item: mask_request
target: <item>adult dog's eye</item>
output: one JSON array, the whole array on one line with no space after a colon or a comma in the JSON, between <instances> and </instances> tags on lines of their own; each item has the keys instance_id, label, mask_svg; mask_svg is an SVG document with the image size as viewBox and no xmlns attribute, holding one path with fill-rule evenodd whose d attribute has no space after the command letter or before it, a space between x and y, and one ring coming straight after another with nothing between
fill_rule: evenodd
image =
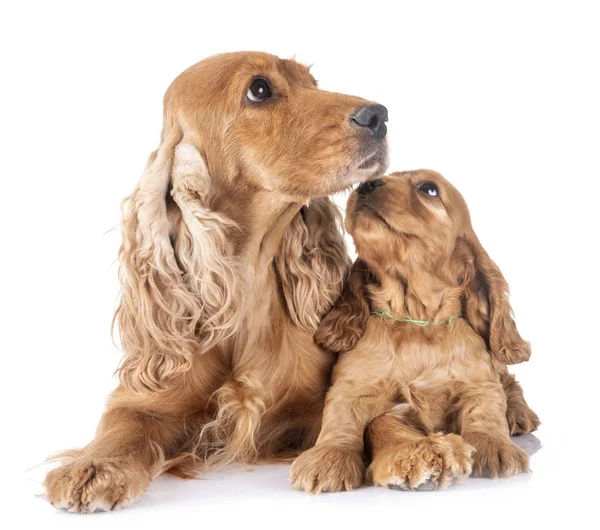
<instances>
[{"instance_id":1,"label":"adult dog's eye","mask_svg":"<svg viewBox=\"0 0 600 530\"><path fill-rule=\"evenodd\" d=\"M247 94L247 98L251 101L255 102L259 102L263 101L267 99L272 95L272 91L268 81L265 78L259 77L253 80L248 90Z\"/></svg>"},{"instance_id":2,"label":"adult dog's eye","mask_svg":"<svg viewBox=\"0 0 600 530\"><path fill-rule=\"evenodd\" d=\"M419 191L433 197L437 197L438 195L438 190L434 183L429 182L425 182L418 185L417 188Z\"/></svg>"}]
</instances>

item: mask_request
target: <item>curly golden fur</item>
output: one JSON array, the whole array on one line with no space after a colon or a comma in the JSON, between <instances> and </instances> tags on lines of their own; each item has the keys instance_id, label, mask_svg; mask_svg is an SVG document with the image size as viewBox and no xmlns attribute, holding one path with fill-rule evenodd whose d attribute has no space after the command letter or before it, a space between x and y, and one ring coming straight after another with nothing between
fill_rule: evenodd
<instances>
[{"instance_id":1,"label":"curly golden fur","mask_svg":"<svg viewBox=\"0 0 600 530\"><path fill-rule=\"evenodd\" d=\"M518 333L508 300L508 286L501 272L482 247L471 226L469 211L460 193L438 173L422 170L393 174L365 184L351 194L347 208L346 227L354 239L359 257L335 309L323 320L316 337L327 348L342 352L333 372L333 382L327 396L322 428L315 447L302 454L292 465L291 476L294 487L311 492L348 490L361 484L365 478L376 485L402 489L441 488L461 481L468 476L509 476L529 470L527 454L510 440L510 434L531 432L540 422L525 402L521 388L504 365L529 360L530 348ZM365 456L370 460L366 470Z\"/></svg>"},{"instance_id":2,"label":"curly golden fur","mask_svg":"<svg viewBox=\"0 0 600 530\"><path fill-rule=\"evenodd\" d=\"M324 398L334 357L314 343L313 337L319 322L338 297L350 265L340 227L340 213L326 196L381 174L387 167L384 108L356 97L322 91L304 65L262 53L246 52L214 56L193 66L176 79L165 94L163 128L159 149L151 155L137 188L123 203L120 261L121 299L115 317L125 355L118 371L120 384L109 400L95 438L84 450L64 452L62 465L50 472L45 480L46 496L57 507L78 513L127 506L142 494L154 476L166 470L184 477L234 460L248 462L289 458L314 443L320 424ZM358 111L376 107L380 117L365 124Z\"/></svg>"}]
</instances>

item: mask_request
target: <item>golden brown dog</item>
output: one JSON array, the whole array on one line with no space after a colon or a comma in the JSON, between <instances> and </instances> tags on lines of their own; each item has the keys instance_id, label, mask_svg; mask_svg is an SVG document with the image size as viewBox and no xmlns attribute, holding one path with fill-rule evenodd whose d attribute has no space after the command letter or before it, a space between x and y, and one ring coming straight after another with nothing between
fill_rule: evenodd
<instances>
[{"instance_id":1,"label":"golden brown dog","mask_svg":"<svg viewBox=\"0 0 600 530\"><path fill-rule=\"evenodd\" d=\"M334 369L332 387L328 392L321 431L316 446L300 456L292 466L291 475L294 487L312 492L348 490L363 482L364 468L363 459L365 430L371 462L366 475L376 485L403 488L444 487L473 473L477 476L509 476L528 470L528 455L510 440L510 432L530 432L540 423L523 399L521 389L504 365L528 360L531 351L517 331L508 300L508 287L501 273L480 244L472 228L467 206L459 192L438 173L423 170L394 174L361 185L348 200L346 227L354 239L359 257L339 306L323 321L317 337L331 349L343 351Z\"/></svg>"},{"instance_id":2,"label":"golden brown dog","mask_svg":"<svg viewBox=\"0 0 600 530\"><path fill-rule=\"evenodd\" d=\"M161 146L151 155L138 187L123 204L122 237L120 255L122 294L116 316L124 352L119 386L111 396L94 440L82 450L63 453L64 461L45 478L46 496L56 507L84 513L126 506L141 495L153 477L166 470L185 476L225 462L288 458L315 442L334 357L313 342L318 323L338 296L350 264L338 225L340 213L326 196L381 174L387 168L386 107L355 97L321 91L306 66L262 53L234 53L210 57L187 70L175 80L165 95Z\"/></svg>"}]
</instances>

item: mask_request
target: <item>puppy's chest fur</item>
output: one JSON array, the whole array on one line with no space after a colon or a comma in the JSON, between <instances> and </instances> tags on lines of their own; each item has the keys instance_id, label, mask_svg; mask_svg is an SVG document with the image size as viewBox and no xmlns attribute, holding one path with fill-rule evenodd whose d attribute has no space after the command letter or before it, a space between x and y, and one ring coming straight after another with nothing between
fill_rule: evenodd
<instances>
[{"instance_id":1,"label":"puppy's chest fur","mask_svg":"<svg viewBox=\"0 0 600 530\"><path fill-rule=\"evenodd\" d=\"M467 323L459 319L449 326L445 325L432 328L421 328L409 323L389 326L387 331L390 348L387 353L393 358L394 376L403 382L417 385L440 384L446 381L477 382L495 379L495 374L492 368L491 358L482 339L476 335Z\"/></svg>"},{"instance_id":2,"label":"puppy's chest fur","mask_svg":"<svg viewBox=\"0 0 600 530\"><path fill-rule=\"evenodd\" d=\"M422 328L409 323L392 323L376 317L369 320L366 334L354 350L343 355L337 377L344 379L356 379L356 375L360 374L361 383L383 389L391 403L408 402L417 407L426 418L437 428L443 427L452 399L471 387L487 382L498 383L498 377L493 368L491 357L482 338L462 319L454 322L449 326Z\"/></svg>"}]
</instances>

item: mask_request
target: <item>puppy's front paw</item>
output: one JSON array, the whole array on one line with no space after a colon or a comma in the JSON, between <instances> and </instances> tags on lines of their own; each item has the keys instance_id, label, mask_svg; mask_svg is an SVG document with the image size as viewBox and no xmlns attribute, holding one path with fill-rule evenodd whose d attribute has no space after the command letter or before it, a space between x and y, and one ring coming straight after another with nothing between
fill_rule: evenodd
<instances>
[{"instance_id":1,"label":"puppy's front paw","mask_svg":"<svg viewBox=\"0 0 600 530\"><path fill-rule=\"evenodd\" d=\"M349 324L353 316L348 312L352 309L344 306L343 308L337 308L324 317L319 326L315 334L315 342L325 349L331 352L345 352L351 350L361 338L362 330L360 324L350 325Z\"/></svg>"},{"instance_id":2,"label":"puppy's front paw","mask_svg":"<svg viewBox=\"0 0 600 530\"><path fill-rule=\"evenodd\" d=\"M144 491L149 483L149 477L147 473L126 463L105 459L92 459L81 457L68 462L49 472L44 482L46 497L56 508L74 512L87 513L97 511L106 511L127 506L133 503Z\"/></svg>"},{"instance_id":3,"label":"puppy's front paw","mask_svg":"<svg viewBox=\"0 0 600 530\"><path fill-rule=\"evenodd\" d=\"M470 475L473 461L472 456L474 449L469 445L458 435L436 433L415 442L407 442L391 447L375 457L368 470L367 477L374 485L406 490L423 489L441 489L461 482Z\"/></svg>"},{"instance_id":4,"label":"puppy's front paw","mask_svg":"<svg viewBox=\"0 0 600 530\"><path fill-rule=\"evenodd\" d=\"M329 445L321 445L313 448L301 454L294 462L291 467L290 476L293 488L311 493L348 491L362 484L364 473L364 464L360 453Z\"/></svg>"},{"instance_id":5,"label":"puppy's front paw","mask_svg":"<svg viewBox=\"0 0 600 530\"><path fill-rule=\"evenodd\" d=\"M527 404L523 402L515 406L510 404L507 410L506 416L510 430L511 435L528 434L534 431L539 427L541 423L537 415Z\"/></svg>"},{"instance_id":6,"label":"puppy's front paw","mask_svg":"<svg viewBox=\"0 0 600 530\"><path fill-rule=\"evenodd\" d=\"M496 436L496 437L480 435L476 437L468 438L468 441L475 447L476 451L474 457L473 472L473 476L494 478L503 477L510 477L520 473L530 471L528 454L514 443L507 437Z\"/></svg>"}]
</instances>

